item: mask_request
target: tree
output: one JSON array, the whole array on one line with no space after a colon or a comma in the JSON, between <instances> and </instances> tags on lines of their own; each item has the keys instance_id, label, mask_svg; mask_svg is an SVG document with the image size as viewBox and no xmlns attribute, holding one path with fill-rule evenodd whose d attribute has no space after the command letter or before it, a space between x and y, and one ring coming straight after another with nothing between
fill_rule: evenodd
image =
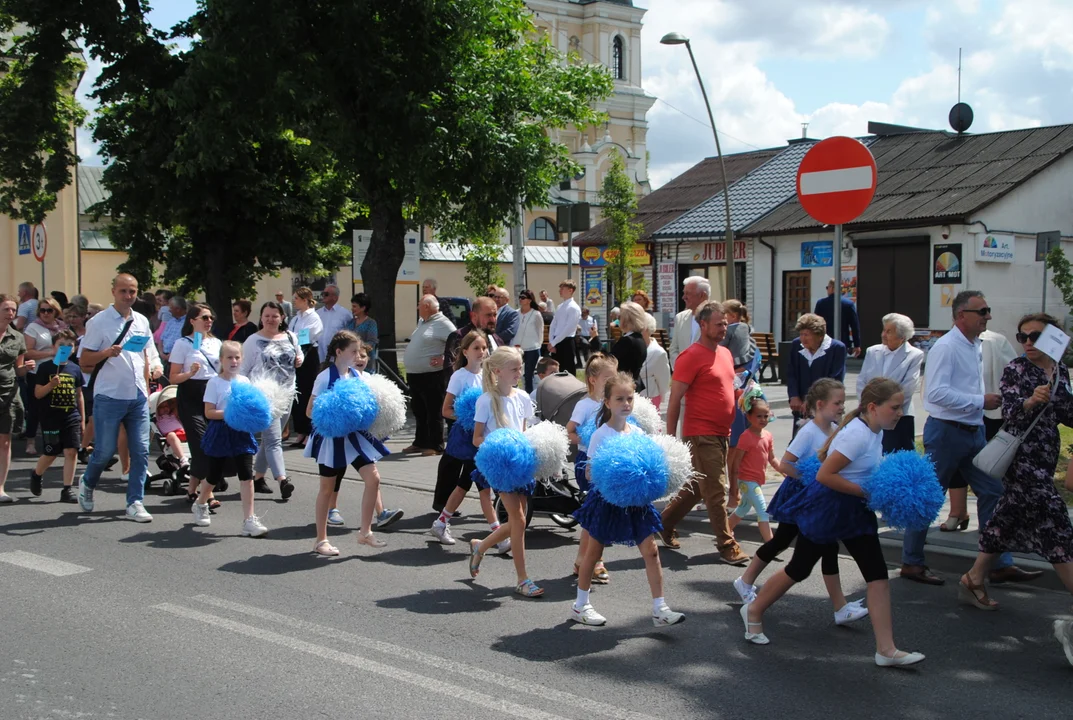
<instances>
[{"instance_id":1,"label":"tree","mask_svg":"<svg viewBox=\"0 0 1073 720\"><path fill-rule=\"evenodd\" d=\"M643 229L642 225L633 221L638 205L633 183L627 175L624 161L618 152L613 152L599 197L607 228L608 244L605 256L607 263L605 272L616 305L625 300L625 293L636 269L642 265L634 253ZM644 289L636 286L632 289Z\"/></svg>"},{"instance_id":2,"label":"tree","mask_svg":"<svg viewBox=\"0 0 1073 720\"><path fill-rule=\"evenodd\" d=\"M484 295L488 285L504 286L506 279L499 265L504 259L504 247L498 236L496 228L473 239L463 246L463 255L466 268L465 281L469 286L475 296Z\"/></svg>"}]
</instances>

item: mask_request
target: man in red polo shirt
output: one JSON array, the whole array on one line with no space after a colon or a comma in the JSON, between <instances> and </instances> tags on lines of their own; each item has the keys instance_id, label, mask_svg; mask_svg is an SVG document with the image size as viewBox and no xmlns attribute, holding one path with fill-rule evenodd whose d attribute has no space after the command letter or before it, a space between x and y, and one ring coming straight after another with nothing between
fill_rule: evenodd
<instances>
[{"instance_id":1,"label":"man in red polo shirt","mask_svg":"<svg viewBox=\"0 0 1073 720\"><path fill-rule=\"evenodd\" d=\"M721 303L708 301L695 312L701 330L698 340L679 355L675 364L667 413L667 433L675 434L684 397L686 401L681 438L690 445L693 465L699 475L699 479L686 485L662 512L663 531L660 538L667 547L680 548L674 532L676 526L700 499L704 500L722 560L730 564L741 565L748 561L729 529L726 508L727 488L725 482L726 455L735 413L735 373L731 352L720 344L725 337L728 325Z\"/></svg>"}]
</instances>

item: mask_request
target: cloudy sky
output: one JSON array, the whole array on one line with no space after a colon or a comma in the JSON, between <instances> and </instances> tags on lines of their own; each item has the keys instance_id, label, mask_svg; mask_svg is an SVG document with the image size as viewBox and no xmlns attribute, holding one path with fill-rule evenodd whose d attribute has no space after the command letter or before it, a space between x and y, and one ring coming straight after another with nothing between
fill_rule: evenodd
<instances>
[{"instance_id":1,"label":"cloudy sky","mask_svg":"<svg viewBox=\"0 0 1073 720\"><path fill-rule=\"evenodd\" d=\"M961 97L975 109L974 132L1073 122L1073 0L633 0L648 10L642 35L643 87L658 100L648 115L652 186L657 187L715 151L706 115L685 48L659 45L661 35L674 30L689 34L715 113L725 153L775 146L801 134L801 123L809 122L808 135L817 139L839 134L864 135L869 119L937 129L948 128L947 113L957 99L958 48L963 48ZM195 0L154 0L153 24L167 27L193 12ZM80 153L90 162L97 161L86 130L80 134ZM91 67L79 94L84 96L98 68Z\"/></svg>"}]
</instances>

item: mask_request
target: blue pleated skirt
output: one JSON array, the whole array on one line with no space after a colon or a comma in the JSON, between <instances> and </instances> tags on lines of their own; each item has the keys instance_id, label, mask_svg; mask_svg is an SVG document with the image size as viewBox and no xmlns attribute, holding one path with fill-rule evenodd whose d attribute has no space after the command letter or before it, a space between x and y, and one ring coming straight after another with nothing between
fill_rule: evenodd
<instances>
[{"instance_id":1,"label":"blue pleated skirt","mask_svg":"<svg viewBox=\"0 0 1073 720\"><path fill-rule=\"evenodd\" d=\"M445 449L445 453L460 460L473 460L476 455L477 449L472 442L472 432L467 432L459 422L454 422L449 431Z\"/></svg>"},{"instance_id":2,"label":"blue pleated skirt","mask_svg":"<svg viewBox=\"0 0 1073 720\"><path fill-rule=\"evenodd\" d=\"M587 491L590 484L587 475L588 457L586 452L578 449L575 460L575 480L580 490Z\"/></svg>"},{"instance_id":3,"label":"blue pleated skirt","mask_svg":"<svg viewBox=\"0 0 1073 720\"><path fill-rule=\"evenodd\" d=\"M258 449L256 439L252 433L237 430L229 426L223 420L210 420L201 441L201 450L206 456L220 458L228 458L243 455L257 454Z\"/></svg>"},{"instance_id":4,"label":"blue pleated skirt","mask_svg":"<svg viewBox=\"0 0 1073 720\"><path fill-rule=\"evenodd\" d=\"M802 535L815 543L830 543L867 535L874 535L878 533L878 523L875 513L868 508L864 499L836 491L817 481L806 486L799 504L793 514L795 518L791 521L798 526Z\"/></svg>"},{"instance_id":5,"label":"blue pleated skirt","mask_svg":"<svg viewBox=\"0 0 1073 720\"><path fill-rule=\"evenodd\" d=\"M390 453L384 444L364 430L337 438L326 438L315 432L309 436L303 455L316 460L318 464L335 469L339 469L354 465L355 461L359 461L359 465L372 464Z\"/></svg>"},{"instance_id":6,"label":"blue pleated skirt","mask_svg":"<svg viewBox=\"0 0 1073 720\"><path fill-rule=\"evenodd\" d=\"M598 542L605 546L616 545L636 546L652 535L663 530L660 514L652 503L645 506L624 508L612 504L603 499L599 492L594 489L588 492L582 505L573 515L584 529Z\"/></svg>"},{"instance_id":7,"label":"blue pleated skirt","mask_svg":"<svg viewBox=\"0 0 1073 720\"><path fill-rule=\"evenodd\" d=\"M785 477L769 504L767 510L772 519L781 523L795 523L794 516L796 508L803 496L805 485L799 478Z\"/></svg>"}]
</instances>

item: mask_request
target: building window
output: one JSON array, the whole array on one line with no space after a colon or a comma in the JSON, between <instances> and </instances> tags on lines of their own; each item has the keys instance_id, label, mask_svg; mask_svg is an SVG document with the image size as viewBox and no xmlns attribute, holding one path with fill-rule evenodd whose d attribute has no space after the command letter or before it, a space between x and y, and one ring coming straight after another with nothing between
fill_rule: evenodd
<instances>
[{"instance_id":1,"label":"building window","mask_svg":"<svg viewBox=\"0 0 1073 720\"><path fill-rule=\"evenodd\" d=\"M619 80L626 80L625 69L625 61L624 42L621 36L616 35L612 44L612 51L611 68L614 79Z\"/></svg>"},{"instance_id":2,"label":"building window","mask_svg":"<svg viewBox=\"0 0 1073 720\"><path fill-rule=\"evenodd\" d=\"M543 240L552 241L556 240L556 228L552 221L546 218L541 217L534 220L529 227L528 234L528 239L533 240Z\"/></svg>"}]
</instances>

